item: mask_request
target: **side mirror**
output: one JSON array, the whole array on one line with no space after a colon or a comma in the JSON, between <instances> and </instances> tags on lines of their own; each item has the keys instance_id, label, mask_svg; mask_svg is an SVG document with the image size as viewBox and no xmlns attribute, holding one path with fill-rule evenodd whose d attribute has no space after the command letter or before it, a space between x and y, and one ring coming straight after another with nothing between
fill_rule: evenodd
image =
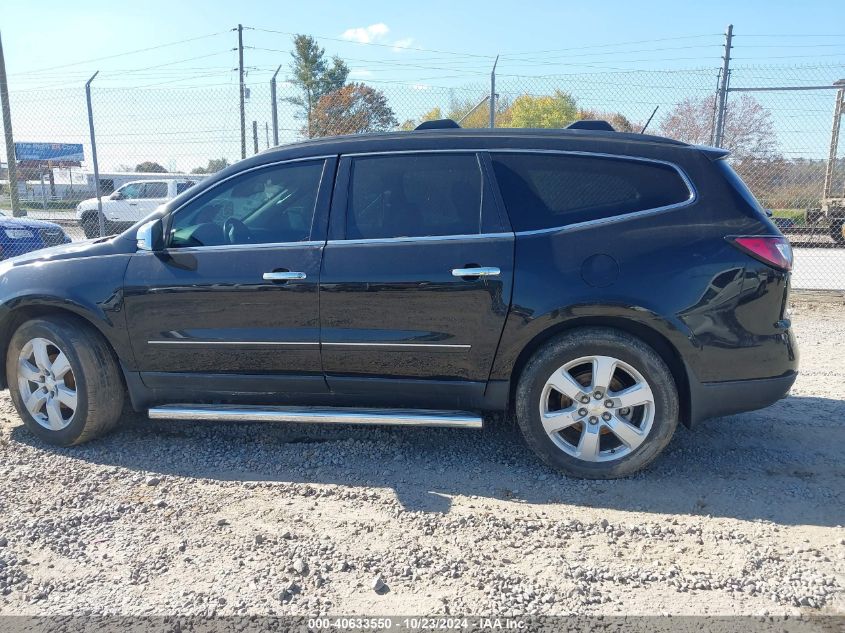
<instances>
[{"instance_id":1,"label":"side mirror","mask_svg":"<svg viewBox=\"0 0 845 633\"><path fill-rule=\"evenodd\" d=\"M109 199L114 200L120 200L124 199L124 195L121 191L116 191L109 196Z\"/></svg>"},{"instance_id":2,"label":"side mirror","mask_svg":"<svg viewBox=\"0 0 845 633\"><path fill-rule=\"evenodd\" d=\"M156 219L142 225L138 230L136 235L137 243L137 249L140 251L155 251L162 250L164 246L162 219Z\"/></svg>"}]
</instances>

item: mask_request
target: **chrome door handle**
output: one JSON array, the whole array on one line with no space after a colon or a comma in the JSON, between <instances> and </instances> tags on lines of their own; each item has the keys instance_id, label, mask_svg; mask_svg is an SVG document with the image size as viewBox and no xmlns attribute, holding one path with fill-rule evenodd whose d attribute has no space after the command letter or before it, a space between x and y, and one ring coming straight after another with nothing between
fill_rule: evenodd
<instances>
[{"instance_id":1,"label":"chrome door handle","mask_svg":"<svg viewBox=\"0 0 845 633\"><path fill-rule=\"evenodd\" d=\"M263 279L269 281L278 281L299 280L306 279L307 275L303 272L281 271L275 272L265 272L263 275Z\"/></svg>"},{"instance_id":2,"label":"chrome door handle","mask_svg":"<svg viewBox=\"0 0 845 633\"><path fill-rule=\"evenodd\" d=\"M472 277L493 276L497 276L501 274L499 267L472 267L470 268L456 268L451 271L453 277Z\"/></svg>"}]
</instances>

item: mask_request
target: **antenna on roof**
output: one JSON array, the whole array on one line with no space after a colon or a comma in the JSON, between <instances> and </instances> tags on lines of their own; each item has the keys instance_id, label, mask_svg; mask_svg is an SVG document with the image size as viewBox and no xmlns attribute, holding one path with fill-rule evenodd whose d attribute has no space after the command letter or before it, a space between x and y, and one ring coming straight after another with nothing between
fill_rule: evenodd
<instances>
[{"instance_id":1,"label":"antenna on roof","mask_svg":"<svg viewBox=\"0 0 845 633\"><path fill-rule=\"evenodd\" d=\"M643 127L640 132L640 134L643 134L655 115L659 107L659 105L654 107L654 109L647 121Z\"/></svg>"}]
</instances>

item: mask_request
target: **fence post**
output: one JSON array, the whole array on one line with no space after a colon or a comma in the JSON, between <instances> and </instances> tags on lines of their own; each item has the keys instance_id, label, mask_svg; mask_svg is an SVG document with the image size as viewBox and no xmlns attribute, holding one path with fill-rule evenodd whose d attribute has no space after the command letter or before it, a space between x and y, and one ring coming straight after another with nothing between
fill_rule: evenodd
<instances>
[{"instance_id":1,"label":"fence post","mask_svg":"<svg viewBox=\"0 0 845 633\"><path fill-rule=\"evenodd\" d=\"M281 68L281 65L279 65L273 75L270 83L271 89L271 107L273 136L273 145L278 147L279 141L278 116L277 107L276 78Z\"/></svg>"},{"instance_id":2,"label":"fence post","mask_svg":"<svg viewBox=\"0 0 845 633\"><path fill-rule=\"evenodd\" d=\"M100 71L96 71L86 83L85 85L90 137L92 152L92 160L94 172L95 188L98 210L98 220L100 237L104 237L106 233L105 224L105 220L102 207L101 193L95 135L91 95L91 84Z\"/></svg>"},{"instance_id":3,"label":"fence post","mask_svg":"<svg viewBox=\"0 0 845 633\"><path fill-rule=\"evenodd\" d=\"M725 50L723 57L723 64L719 92L719 99L714 144L716 147L721 147L723 140L724 128L725 124L730 66L730 57L732 45L732 37L733 25L729 24L726 31Z\"/></svg>"},{"instance_id":4,"label":"fence post","mask_svg":"<svg viewBox=\"0 0 845 633\"><path fill-rule=\"evenodd\" d=\"M259 152L258 133L257 121L253 120L252 124L253 136L254 150L254 154L257 154Z\"/></svg>"},{"instance_id":5,"label":"fence post","mask_svg":"<svg viewBox=\"0 0 845 633\"><path fill-rule=\"evenodd\" d=\"M489 104L489 128L495 128L496 108L496 91L495 83L496 79L495 74L497 64L499 56L497 55L491 72Z\"/></svg>"},{"instance_id":6,"label":"fence post","mask_svg":"<svg viewBox=\"0 0 845 633\"><path fill-rule=\"evenodd\" d=\"M16 160L13 137L9 95L5 67L5 62L2 45L2 39L0 36L0 104L2 111L7 160L7 166L9 179L10 199L13 215L17 217L23 215L20 209L18 194L18 186L16 170Z\"/></svg>"},{"instance_id":7,"label":"fence post","mask_svg":"<svg viewBox=\"0 0 845 633\"><path fill-rule=\"evenodd\" d=\"M828 160L826 166L824 183L823 188L823 205L825 200L833 197L833 185L834 167L836 162L840 131L842 114L845 109L845 80L839 80L833 85L843 85L844 87L837 90L836 95L836 102L834 111Z\"/></svg>"}]
</instances>

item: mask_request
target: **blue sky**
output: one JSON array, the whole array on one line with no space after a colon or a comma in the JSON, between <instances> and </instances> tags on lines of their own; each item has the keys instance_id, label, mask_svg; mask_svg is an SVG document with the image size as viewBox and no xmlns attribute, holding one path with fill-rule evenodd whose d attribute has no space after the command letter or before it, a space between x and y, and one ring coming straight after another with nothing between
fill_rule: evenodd
<instances>
[{"instance_id":1,"label":"blue sky","mask_svg":"<svg viewBox=\"0 0 845 633\"><path fill-rule=\"evenodd\" d=\"M217 0L174 2L30 1L4 0L2 31L17 137L22 140L86 141L83 82L97 69L95 104L106 163L114 166L148 156L153 137L159 140L153 151L174 168L185 169L209 154L230 154L237 149L237 109L225 91L237 85L234 25L243 23L248 84L253 89L247 118L257 121L264 146L264 125L269 118L268 81L281 63L280 81L287 76L291 32L315 34L328 53L342 56L352 69L351 79L365 81L384 90L401 121L456 99L476 100L484 95L494 55L499 54L498 85L505 94L546 93L558 87L573 92L584 107L620 111L636 121L645 120L655 104L665 111L684 96L704 97L714 89L726 24L735 24L735 67L811 65L811 71L738 71L733 80L762 83L829 82L845 73L845 28L845 2L810 0L798 4L784 1L634 2L562 2L430 1L426 3L286 1L225 2ZM824 154L832 94L796 95L767 96L786 152ZM294 139L299 124L290 109L282 109L282 141ZM801 125L792 124L795 110L809 109L814 120ZM625 73L698 68L702 73ZM292 94L292 88L281 83L280 96Z\"/></svg>"},{"instance_id":2,"label":"blue sky","mask_svg":"<svg viewBox=\"0 0 845 633\"><path fill-rule=\"evenodd\" d=\"M548 1L522 2L479 1L408 3L392 1L345 2L260 0L235 3L218 0L164 2L157 0L118 3L95 0L79 2L5 0L2 27L9 73L40 69L231 29L236 23L287 32L303 32L341 39L347 30L382 25L369 32L346 33L357 40L491 57L503 53L502 71L545 73L593 67L693 67L718 63L720 35L730 21L736 26L738 63L773 61L845 61L845 30L834 26L845 24L845 2L809 0L799 4L781 0L684 2L674 1L638 2L606 0L600 3ZM364 76L368 72L409 81L439 73L410 66L387 66L378 62L403 61L433 68L462 67L451 74L470 76L490 65L483 57L467 57L323 40L328 51L356 60L349 63ZM155 51L71 67L74 76L84 70L134 69L224 50L235 43L233 33ZM266 48L287 48L288 35L247 32L246 42ZM247 59L262 66L286 60L284 54L253 50ZM230 56L197 60L193 67L217 67ZM841 37L756 37L762 35L837 35ZM643 46L607 47L621 42L641 42ZM693 35L702 37L686 40L657 41ZM520 58L530 59L532 63L519 63ZM533 53L555 49L557 53Z\"/></svg>"}]
</instances>

